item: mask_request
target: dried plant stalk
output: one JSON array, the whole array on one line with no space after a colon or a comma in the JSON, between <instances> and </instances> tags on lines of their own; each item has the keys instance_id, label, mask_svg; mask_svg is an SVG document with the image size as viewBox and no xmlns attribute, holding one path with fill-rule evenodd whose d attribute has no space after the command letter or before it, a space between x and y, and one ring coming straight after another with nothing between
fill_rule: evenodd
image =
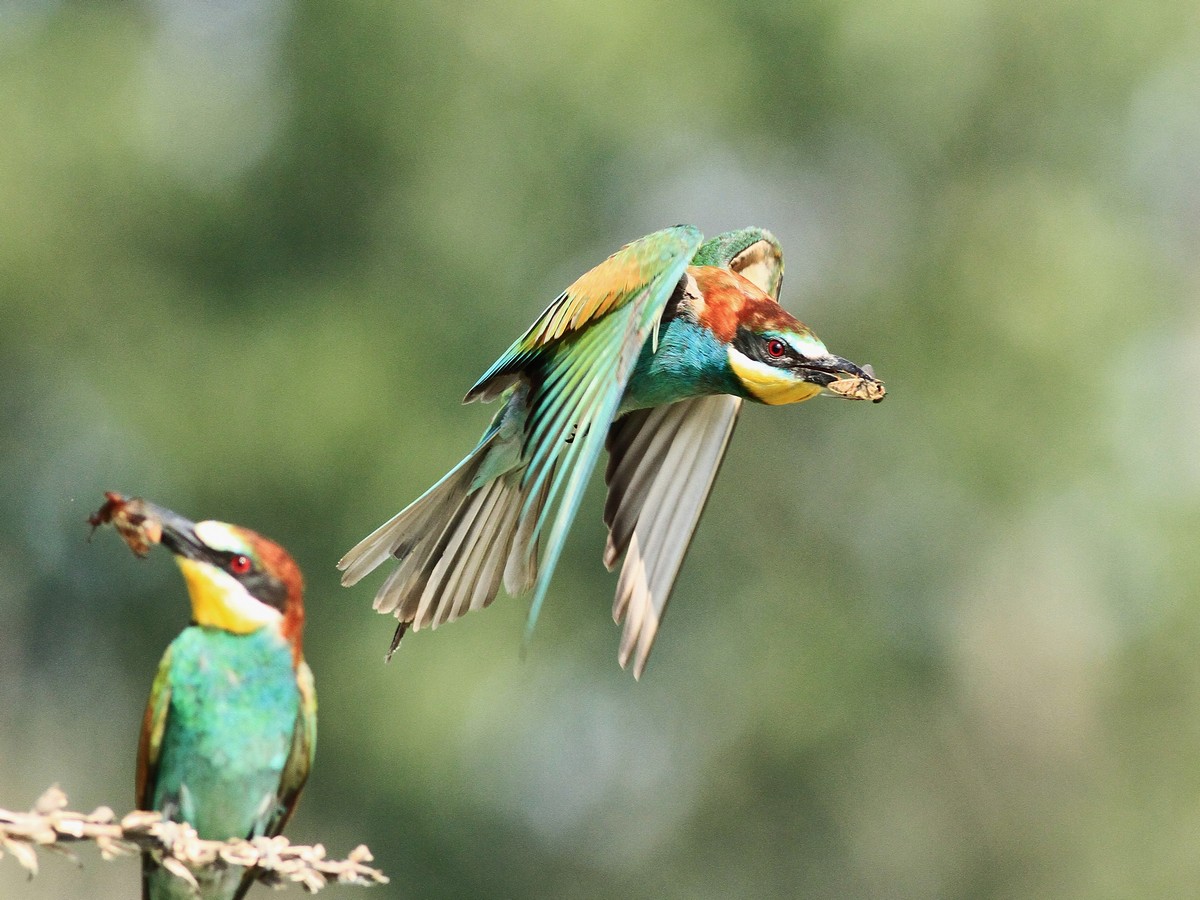
<instances>
[{"instance_id":1,"label":"dried plant stalk","mask_svg":"<svg viewBox=\"0 0 1200 900\"><path fill-rule=\"evenodd\" d=\"M66 845L84 841L96 843L104 860L148 850L170 871L195 886L194 870L235 866L254 867L256 880L274 886L296 882L312 894L331 883L363 885L386 884L389 880L382 872L367 865L373 858L367 847L359 844L344 860L328 859L323 845L293 845L284 837L220 841L200 839L190 824L165 821L158 812L134 811L118 820L110 807L100 807L89 814L67 811L67 797L56 785L45 792L27 814L0 809L0 858L7 852L32 875L38 874L37 848L52 849L73 857Z\"/></svg>"}]
</instances>

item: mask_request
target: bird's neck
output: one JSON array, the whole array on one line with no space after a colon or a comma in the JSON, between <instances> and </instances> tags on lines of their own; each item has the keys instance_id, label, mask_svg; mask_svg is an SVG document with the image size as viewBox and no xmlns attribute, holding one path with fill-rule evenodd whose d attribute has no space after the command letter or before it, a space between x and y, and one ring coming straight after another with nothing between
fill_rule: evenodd
<instances>
[{"instance_id":1,"label":"bird's neck","mask_svg":"<svg viewBox=\"0 0 1200 900\"><path fill-rule=\"evenodd\" d=\"M663 323L659 329L657 350L653 349L649 341L643 348L623 397L620 411L658 406L693 397L716 394L741 394L741 388L730 369L726 350L708 330L684 317L677 317Z\"/></svg>"}]
</instances>

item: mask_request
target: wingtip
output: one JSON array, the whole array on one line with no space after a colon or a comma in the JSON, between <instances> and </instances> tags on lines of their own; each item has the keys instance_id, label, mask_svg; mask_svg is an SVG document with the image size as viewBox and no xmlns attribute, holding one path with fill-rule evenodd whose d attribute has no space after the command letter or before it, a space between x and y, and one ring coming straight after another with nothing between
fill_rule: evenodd
<instances>
[{"instance_id":1,"label":"wingtip","mask_svg":"<svg viewBox=\"0 0 1200 900\"><path fill-rule=\"evenodd\" d=\"M532 641L534 629L536 622L536 614L531 614L531 618L527 620L522 636L519 649L519 659L524 663L528 657L530 648Z\"/></svg>"},{"instance_id":2,"label":"wingtip","mask_svg":"<svg viewBox=\"0 0 1200 900\"><path fill-rule=\"evenodd\" d=\"M629 669L629 664L632 653L632 647L622 646L618 654L618 661L620 666L623 671ZM631 673L634 679L639 682L644 671L648 657L640 656L635 661Z\"/></svg>"},{"instance_id":3,"label":"wingtip","mask_svg":"<svg viewBox=\"0 0 1200 900\"><path fill-rule=\"evenodd\" d=\"M343 587L351 587L358 583L365 575L369 573L370 569L362 569L353 567L356 560L350 558L351 554L348 554L336 563L336 569L341 572L340 582Z\"/></svg>"},{"instance_id":4,"label":"wingtip","mask_svg":"<svg viewBox=\"0 0 1200 900\"><path fill-rule=\"evenodd\" d=\"M341 580L342 586L352 586L376 568L386 557L378 558L373 562L368 563L370 548L369 543L375 537L374 533L347 551L335 564L336 570L342 572Z\"/></svg>"},{"instance_id":5,"label":"wingtip","mask_svg":"<svg viewBox=\"0 0 1200 900\"><path fill-rule=\"evenodd\" d=\"M616 547L614 546L610 535L603 554L602 561L607 571L611 572L615 569L616 565L619 560L620 554Z\"/></svg>"},{"instance_id":6,"label":"wingtip","mask_svg":"<svg viewBox=\"0 0 1200 900\"><path fill-rule=\"evenodd\" d=\"M635 662L632 673L635 680L639 682L645 670L648 660L649 653L644 654L640 654Z\"/></svg>"}]
</instances>

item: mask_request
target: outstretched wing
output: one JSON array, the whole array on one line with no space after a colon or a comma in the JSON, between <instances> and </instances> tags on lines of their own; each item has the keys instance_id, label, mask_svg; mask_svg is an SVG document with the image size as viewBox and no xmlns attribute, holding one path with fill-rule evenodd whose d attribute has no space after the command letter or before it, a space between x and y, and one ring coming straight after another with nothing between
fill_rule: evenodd
<instances>
[{"instance_id":1,"label":"outstretched wing","mask_svg":"<svg viewBox=\"0 0 1200 900\"><path fill-rule=\"evenodd\" d=\"M639 410L622 417L609 432L610 461L606 477L609 489L604 518L610 530L604 560L610 570L625 553L613 607L614 621L625 623L619 654L620 666L625 667L636 649L634 677L641 678L673 585L710 492L740 411L741 399L725 395L695 398L647 410Z\"/></svg>"},{"instance_id":2,"label":"outstretched wing","mask_svg":"<svg viewBox=\"0 0 1200 900\"><path fill-rule=\"evenodd\" d=\"M656 331L667 302L703 239L696 228L682 225L651 234L622 248L576 281L546 309L525 334L512 345L469 392L466 401L491 398L523 378L531 383L522 456L529 462L521 479L527 500L520 514L523 529L534 517L527 552L534 553L552 505L558 507L546 541L526 629L526 640L532 631L567 534L641 348Z\"/></svg>"},{"instance_id":3,"label":"outstretched wing","mask_svg":"<svg viewBox=\"0 0 1200 900\"><path fill-rule=\"evenodd\" d=\"M625 553L613 608L614 620L625 623L618 660L624 668L633 656L635 679L643 672L676 577L702 513L738 417L743 400L728 394L684 400L664 407L630 412L611 426L607 442L610 458L606 473L608 489L604 515L609 534L603 562L611 570ZM782 249L773 235L763 229L748 228L723 234L705 243L696 254L692 264L722 266L734 270L777 299L783 276Z\"/></svg>"},{"instance_id":4,"label":"outstretched wing","mask_svg":"<svg viewBox=\"0 0 1200 900\"><path fill-rule=\"evenodd\" d=\"M558 342L584 332L609 313L621 310L638 313L638 326L644 317L656 325L671 291L700 246L702 235L694 226L678 225L649 235L626 245L579 278L551 303L525 333L512 344L467 393L464 402L493 399L516 382L525 371ZM635 359L645 338L634 349Z\"/></svg>"}]
</instances>

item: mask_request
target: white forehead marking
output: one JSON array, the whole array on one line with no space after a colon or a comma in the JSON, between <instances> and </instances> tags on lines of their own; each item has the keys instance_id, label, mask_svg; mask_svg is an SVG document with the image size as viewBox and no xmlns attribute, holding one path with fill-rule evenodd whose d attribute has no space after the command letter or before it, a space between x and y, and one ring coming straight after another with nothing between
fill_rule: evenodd
<instances>
[{"instance_id":1,"label":"white forehead marking","mask_svg":"<svg viewBox=\"0 0 1200 900\"><path fill-rule=\"evenodd\" d=\"M811 335L805 336L789 336L788 340L798 352L809 358L822 357L830 355L822 341Z\"/></svg>"},{"instance_id":2,"label":"white forehead marking","mask_svg":"<svg viewBox=\"0 0 1200 900\"><path fill-rule=\"evenodd\" d=\"M248 549L244 538L225 523L209 520L196 523L194 529L195 533L202 543L215 550L230 552L244 552Z\"/></svg>"}]
</instances>

